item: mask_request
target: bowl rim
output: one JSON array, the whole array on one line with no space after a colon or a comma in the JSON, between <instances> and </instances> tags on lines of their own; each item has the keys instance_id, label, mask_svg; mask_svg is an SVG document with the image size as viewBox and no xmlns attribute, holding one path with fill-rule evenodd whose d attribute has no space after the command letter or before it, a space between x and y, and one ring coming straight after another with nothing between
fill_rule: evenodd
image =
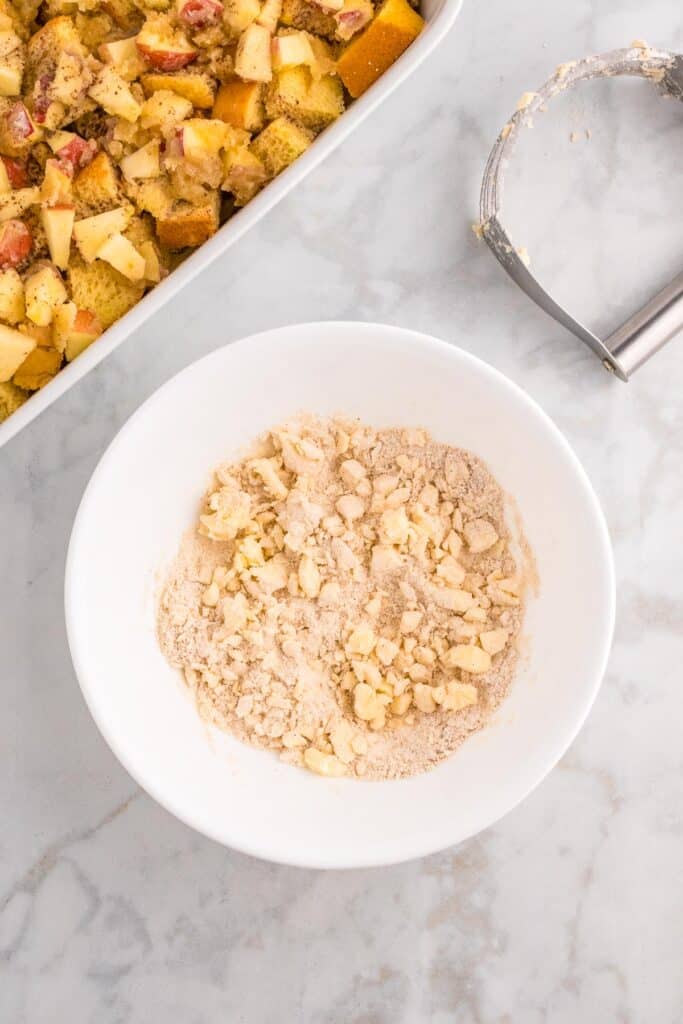
<instances>
[{"instance_id":1,"label":"bowl rim","mask_svg":"<svg viewBox=\"0 0 683 1024\"><path fill-rule=\"evenodd\" d=\"M616 610L616 582L613 550L605 517L597 495L581 462L560 429L534 398L499 370L470 352L426 333L386 323L348 320L330 320L287 324L256 333L222 345L184 367L156 389L126 420L102 453L86 485L74 519L65 560L64 609L67 640L76 677L87 707L104 740L121 765L141 788L167 811L189 827L224 846L267 861L294 867L321 869L350 869L403 863L462 843L497 823L528 797L556 766L574 741L592 708L604 677L613 640ZM194 816L191 809L178 806L172 794L147 779L130 761L98 705L96 695L97 687L85 666L83 638L76 618L75 568L79 555L83 523L87 518L92 495L117 448L136 425L184 375L194 372L203 364L221 357L225 350L270 343L274 337L297 330L301 335L315 334L318 344L326 344L325 332L332 334L340 329L351 336L363 331L389 332L407 343L438 351L447 357L464 362L511 391L549 434L563 451L573 472L576 485L583 491L600 544L606 585L605 628L602 633L600 647L594 658L594 676L586 699L566 721L561 736L536 777L482 825L460 835L448 844L419 836L407 837L399 850L388 857L383 851L368 851L352 860L314 853L304 857L277 850L277 844L233 834L231 829L215 828Z\"/></svg>"}]
</instances>

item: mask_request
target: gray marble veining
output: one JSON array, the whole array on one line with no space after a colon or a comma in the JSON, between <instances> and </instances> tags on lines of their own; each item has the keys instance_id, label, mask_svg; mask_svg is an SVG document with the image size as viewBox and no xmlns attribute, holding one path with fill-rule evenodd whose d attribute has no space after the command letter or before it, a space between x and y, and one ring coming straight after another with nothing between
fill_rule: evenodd
<instances>
[{"instance_id":1,"label":"gray marble veining","mask_svg":"<svg viewBox=\"0 0 683 1024\"><path fill-rule=\"evenodd\" d=\"M578 0L573 4L469 0L454 31L434 57L285 203L0 454L0 738L3 754L0 793L0 1019L5 1024L157 1024L234 1024L541 1024L682 1022L683 781L680 727L683 642L683 340L675 341L625 387L608 377L597 361L519 293L468 228L476 218L479 180L490 145L522 92L542 82L559 61L642 39L683 50L683 12L672 0ZM140 402L175 371L221 343L270 325L321 318L377 319L429 331L480 355L525 387L555 419L579 454L605 507L615 547L619 589L617 637L604 685L588 723L561 764L523 805L486 833L457 848L419 862L382 870L324 874L277 867L234 854L191 832L142 794L103 744L80 697L65 642L61 589L68 532L83 488L105 445ZM681 107L657 100L646 86L605 82L565 98L530 131L510 172L506 196L510 223L546 283L594 329L606 331L683 266L680 226Z\"/></svg>"}]
</instances>

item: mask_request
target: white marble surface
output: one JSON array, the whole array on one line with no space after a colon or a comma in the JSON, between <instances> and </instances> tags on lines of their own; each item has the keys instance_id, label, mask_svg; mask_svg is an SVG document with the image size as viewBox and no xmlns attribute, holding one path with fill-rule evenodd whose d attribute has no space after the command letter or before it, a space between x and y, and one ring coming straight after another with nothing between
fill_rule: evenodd
<instances>
[{"instance_id":1,"label":"white marble surface","mask_svg":"<svg viewBox=\"0 0 683 1024\"><path fill-rule=\"evenodd\" d=\"M674 343L625 387L608 377L591 355L521 296L469 230L487 150L521 92L540 83L559 61L640 38L683 49L683 16L674 0L550 3L469 0L455 30L431 62L291 198L108 360L0 453L0 650L2 772L0 778L0 1018L3 1024L209 1022L345 1024L541 1024L683 1021L681 670L683 622L683 471L683 340ZM524 804L485 834L430 859L384 870L323 874L270 866L227 851L189 831L140 792L101 740L80 697L65 642L61 595L65 550L75 508L92 469L116 430L147 395L179 368L223 342L271 324L318 318L373 318L430 331L481 355L525 387L554 417L580 455L604 504L615 545L619 590L617 638L602 692L583 732L559 766ZM657 101L643 84L588 87L537 122L509 179L509 221L548 283L595 327L604 331L683 265L679 212L683 107ZM593 138L570 145L569 132L586 128Z\"/></svg>"}]
</instances>

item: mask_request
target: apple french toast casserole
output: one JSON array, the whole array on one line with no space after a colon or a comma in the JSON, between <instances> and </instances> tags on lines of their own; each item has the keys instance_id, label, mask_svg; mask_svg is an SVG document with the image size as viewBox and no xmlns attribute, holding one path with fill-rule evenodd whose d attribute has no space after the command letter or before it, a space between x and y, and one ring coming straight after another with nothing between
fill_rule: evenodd
<instances>
[{"instance_id":1,"label":"apple french toast casserole","mask_svg":"<svg viewBox=\"0 0 683 1024\"><path fill-rule=\"evenodd\" d=\"M423 28L422 17L406 0L231 0L0 0L0 422L73 360L239 208L285 168L396 60Z\"/></svg>"}]
</instances>

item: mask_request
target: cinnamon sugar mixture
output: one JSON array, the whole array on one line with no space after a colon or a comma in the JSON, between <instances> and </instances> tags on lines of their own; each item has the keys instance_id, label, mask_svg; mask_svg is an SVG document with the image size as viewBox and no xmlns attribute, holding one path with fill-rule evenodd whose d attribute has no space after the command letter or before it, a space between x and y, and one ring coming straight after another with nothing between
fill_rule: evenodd
<instances>
[{"instance_id":1,"label":"cinnamon sugar mixture","mask_svg":"<svg viewBox=\"0 0 683 1024\"><path fill-rule=\"evenodd\" d=\"M242 460L217 469L196 528L186 536L163 589L158 612L158 638L166 658L183 671L201 716L248 743L275 751L284 760L326 776L402 777L424 771L454 752L468 735L482 727L507 693L517 663L516 639L523 619L524 573L511 552L502 491L481 460L469 452L433 441L425 431L412 429L375 430L356 421L303 417L268 432Z\"/></svg>"}]
</instances>

